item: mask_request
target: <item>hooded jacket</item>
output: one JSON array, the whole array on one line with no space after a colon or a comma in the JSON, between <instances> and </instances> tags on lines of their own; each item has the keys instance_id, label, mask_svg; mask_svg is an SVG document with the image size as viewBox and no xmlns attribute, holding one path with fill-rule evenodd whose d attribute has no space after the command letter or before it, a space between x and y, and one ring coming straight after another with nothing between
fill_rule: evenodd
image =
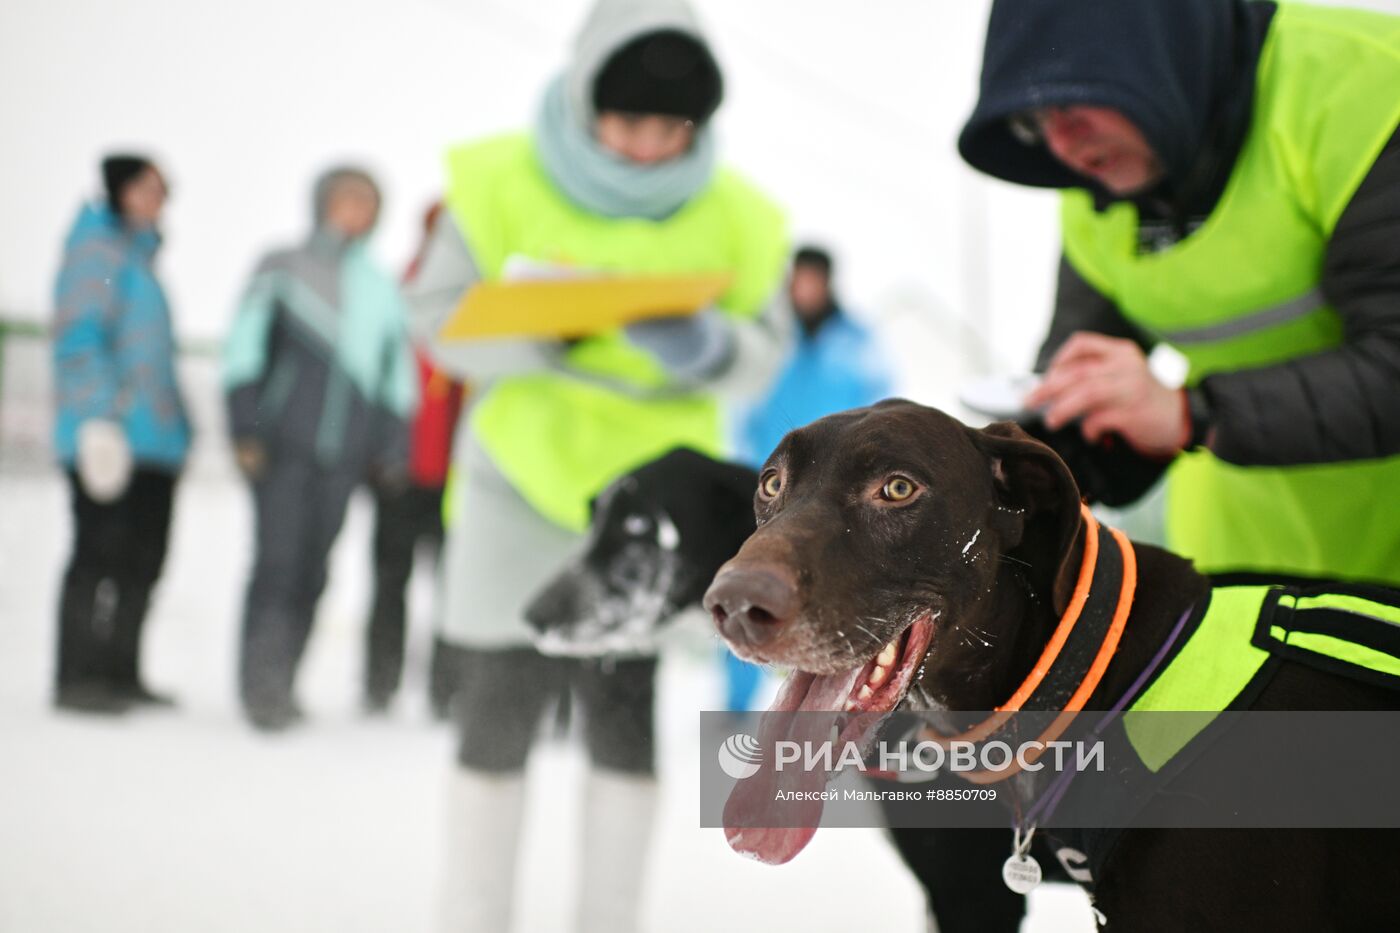
<instances>
[{"instance_id":1,"label":"hooded jacket","mask_svg":"<svg viewBox=\"0 0 1400 933\"><path fill-rule=\"evenodd\" d=\"M445 343L436 340L437 333L455 310L460 297L482 277L480 265L452 212L445 211L431 233L418 274L406 288L412 330L440 366L460 378L469 378L479 384L499 377L533 371L563 369L566 348L561 342L541 340L502 340ZM708 45L690 6L681 0L603 0L594 6L575 41L573 54L558 82L573 117L590 133L593 119L592 83L611 53L641 35L662 29L685 33ZM782 267L775 266L773 299L760 316L734 329L734 351L725 365L705 375L705 386L731 397L748 397L767 385L773 374L774 362L790 334L790 320L778 300ZM633 186L646 184L646 169L633 168ZM619 210L607 212L611 216L626 215Z\"/></svg>"},{"instance_id":2,"label":"hooded jacket","mask_svg":"<svg viewBox=\"0 0 1400 933\"><path fill-rule=\"evenodd\" d=\"M314 463L322 468L361 474L370 469L395 474L408 466L408 422L417 398L415 367L407 339L405 317L396 282L372 264L363 243L349 243L320 226L302 247L271 252L260 263L238 307L224 350L224 377L230 429L234 439L256 438L266 445L272 457Z\"/></svg>"},{"instance_id":3,"label":"hooded jacket","mask_svg":"<svg viewBox=\"0 0 1400 933\"><path fill-rule=\"evenodd\" d=\"M1242 0L1182 0L1168 4L1139 0L1004 0L992 6L978 103L959 138L959 151L974 168L1013 183L1051 188L1088 187L1102 202L1113 198L1106 190L1061 164L1044 145L1027 145L1014 138L1008 121L1012 116L1039 108L1081 105L1109 107L1123 114L1140 130L1163 164L1166 179L1154 190L1136 199L1147 214L1168 214L1184 225L1186 213L1206 215L1223 187L1247 128L1257 62L1275 4Z\"/></svg>"},{"instance_id":4,"label":"hooded jacket","mask_svg":"<svg viewBox=\"0 0 1400 933\"><path fill-rule=\"evenodd\" d=\"M634 39L653 32L672 31L691 37L708 51L708 42L692 9L684 0L603 0L593 7L578 34L571 59L565 74L565 86L572 110L590 120L594 117L593 97L595 80L613 54Z\"/></svg>"},{"instance_id":5,"label":"hooded jacket","mask_svg":"<svg viewBox=\"0 0 1400 933\"><path fill-rule=\"evenodd\" d=\"M991 15L979 102L958 140L962 156L977 169L1020 184L1089 190L1104 207L1113 197L1059 164L1043 145L1024 146L1011 135L1006 118L1030 108L1080 103L1115 107L1137 124L1166 167L1166 180L1155 190L1133 199L1140 217L1139 246L1145 253L1168 247L1187 236L1211 213L1229 177L1249 126L1259 52L1274 22L1277 4L1222 0L1183 0L1166 5L1145 0L999 0ZM1342 319L1346 337L1342 347L1279 364L1210 375L1197 388L1213 414L1216 457L1241 466L1314 464L1385 457L1400 453L1400 407L1393 404L1400 381L1400 140L1392 138L1359 184L1332 231L1321 271L1320 288ZM1071 334L1082 329L1132 339L1147 347L1152 342L1067 261L1062 261L1053 321L1038 359L1041 368Z\"/></svg>"},{"instance_id":6,"label":"hooded jacket","mask_svg":"<svg viewBox=\"0 0 1400 933\"><path fill-rule=\"evenodd\" d=\"M570 529L587 523L586 502L598 473L612 480L610 458L629 458L665 435L676 445L710 429L714 397L748 397L768 382L791 324L777 302L786 253L781 214L769 200L733 172L713 166L708 132L701 126L691 151L665 163L638 166L606 151L593 137L592 83L612 52L656 30L678 31L704 42L687 4L604 0L594 10L578 39L575 58L550 88L536 131L456 146L449 154L447 210L433 232L420 273L407 290L416 329L441 367L481 386L468 435L539 512ZM725 270L734 277L714 308L677 321L642 322L575 341L513 339L449 343L434 339L465 291L479 280L506 276L512 259L624 272L666 274ZM568 429L550 430L557 417ZM685 409L686 419L664 414Z\"/></svg>"},{"instance_id":7,"label":"hooded jacket","mask_svg":"<svg viewBox=\"0 0 1400 933\"><path fill-rule=\"evenodd\" d=\"M59 461L71 465L76 459L78 427L89 418L119 421L138 465L175 472L184 464L192 432L175 373L175 347L168 303L152 266L161 239L154 230L135 231L127 228L105 203L84 204L69 233L56 286L53 350L56 403L54 442Z\"/></svg>"}]
</instances>

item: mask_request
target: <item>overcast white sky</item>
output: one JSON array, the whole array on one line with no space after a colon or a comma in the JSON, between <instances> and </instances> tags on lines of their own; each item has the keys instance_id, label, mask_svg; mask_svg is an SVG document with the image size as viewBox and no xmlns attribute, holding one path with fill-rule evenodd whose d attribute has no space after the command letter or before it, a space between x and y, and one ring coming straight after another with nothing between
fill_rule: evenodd
<instances>
[{"instance_id":1,"label":"overcast white sky","mask_svg":"<svg viewBox=\"0 0 1400 933\"><path fill-rule=\"evenodd\" d=\"M209 4L166 0L51 0L42 4L5 3L0 21L0 315L46 318L61 239L81 200L97 190L96 164L102 152L124 145L156 153L175 183L161 265L183 336L222 335L242 279L261 250L304 234L310 181L318 169L337 159L362 160L380 173L389 197L376 252L395 269L410 255L421 210L440 186L440 155L448 142L521 125L532 117L539 90L561 63L586 0L295 0ZM864 4L823 0L699 0L727 74L728 97L719 119L725 156L787 204L796 236L817 238L837 248L846 297L874 317L904 316L894 329L945 352L906 360L915 367L961 353L969 326L1003 365L1025 365L1044 325L1057 246L1054 197L982 180L959 163L952 143L973 100L987 0L877 0ZM1400 0L1371 0L1367 5L1400 12Z\"/></svg>"}]
</instances>

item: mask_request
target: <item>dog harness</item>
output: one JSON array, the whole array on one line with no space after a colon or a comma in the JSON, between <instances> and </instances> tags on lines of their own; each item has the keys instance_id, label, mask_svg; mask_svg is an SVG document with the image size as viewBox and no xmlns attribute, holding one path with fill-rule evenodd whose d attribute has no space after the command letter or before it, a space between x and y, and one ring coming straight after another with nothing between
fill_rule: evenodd
<instances>
[{"instance_id":1,"label":"dog harness","mask_svg":"<svg viewBox=\"0 0 1400 933\"><path fill-rule=\"evenodd\" d=\"M1117 827L1050 831L1052 846L1069 876L1091 892L1126 823L1227 730L1220 713L1249 709L1283 662L1290 661L1374 685L1400 690L1400 591L1370 585L1324 582L1239 583L1224 577L1214 581L1207 602L1183 614L1129 692L1093 727L1091 738L1117 728L1135 753L1136 761L1116 761L1112 771L1078 782L1074 771L1065 772L1026 810L1026 823L1046 822L1069 793L1093 795L1097 807L1115 811ZM1151 716L1154 712L1191 712L1193 716Z\"/></svg>"},{"instance_id":2,"label":"dog harness","mask_svg":"<svg viewBox=\"0 0 1400 933\"><path fill-rule=\"evenodd\" d=\"M1027 854L1036 824L1047 822L1070 793L1092 794L1101 812L1105 807L1125 819L1112 820L1120 826L1197 757L1223 730L1210 728L1221 712L1249 708L1284 659L1400 691L1400 591L1378 586L1311 581L1214 580L1206 600L1184 611L1130 686L1105 712L1084 712L1118 646L1137 588L1134 547L1121 532L1102 525L1083 507L1086 534L1083 560L1076 589L1039 659L1013 695L991 716L955 736L942 736L925 726L921 738L941 743L1005 741L1013 745L1028 738L1012 713L1058 714L1034 739L1045 744L1061 736L1078 715L1094 717L1081 737L1093 740L1117 729L1137 760L1116 763L1109 776L1077 781L1077 771L1065 770L1016 813L1012 856L1003 871L1009 886L1023 893L1039 880L1039 868ZM1072 879L1091 890L1122 829L1053 830L1049 835L1058 858ZM995 783L1019 772L1018 760L1005 769L960 774L975 783ZM1163 711L1202 713L1178 718L1143 715Z\"/></svg>"}]
</instances>

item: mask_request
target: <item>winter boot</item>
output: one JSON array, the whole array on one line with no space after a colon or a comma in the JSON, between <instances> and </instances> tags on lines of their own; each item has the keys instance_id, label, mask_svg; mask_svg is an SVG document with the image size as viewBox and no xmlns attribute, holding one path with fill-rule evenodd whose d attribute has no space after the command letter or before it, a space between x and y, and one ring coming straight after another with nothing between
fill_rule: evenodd
<instances>
[{"instance_id":1,"label":"winter boot","mask_svg":"<svg viewBox=\"0 0 1400 933\"><path fill-rule=\"evenodd\" d=\"M240 697L246 718L253 727L263 732L279 732L299 724L305 716L292 695L296 666L305 643L309 621L305 614L276 606L261 607L250 604L245 610L239 665Z\"/></svg>"},{"instance_id":2,"label":"winter boot","mask_svg":"<svg viewBox=\"0 0 1400 933\"><path fill-rule=\"evenodd\" d=\"M581 887L577 927L578 933L637 933L640 911L650 839L655 815L657 791L655 778L649 774L631 774L595 767L590 771L585 784L582 843L583 847Z\"/></svg>"},{"instance_id":3,"label":"winter boot","mask_svg":"<svg viewBox=\"0 0 1400 933\"><path fill-rule=\"evenodd\" d=\"M451 776L445 830L447 834L445 866L440 882L439 933L510 933L518 850L523 818L524 774L520 771L496 773L458 767Z\"/></svg>"},{"instance_id":4,"label":"winter boot","mask_svg":"<svg viewBox=\"0 0 1400 933\"><path fill-rule=\"evenodd\" d=\"M109 674L113 689L134 705L171 708L176 704L171 697L150 691L141 680L139 660L142 634L150 602L151 586L132 583L120 583L113 620L112 645Z\"/></svg>"},{"instance_id":5,"label":"winter boot","mask_svg":"<svg viewBox=\"0 0 1400 933\"><path fill-rule=\"evenodd\" d=\"M131 703L113 689L107 676L105 657L110 650L106 623L110 621L102 613L99 598L104 582L91 572L70 568L65 576L60 599L54 703L60 709L84 713L115 714L125 712Z\"/></svg>"}]
</instances>

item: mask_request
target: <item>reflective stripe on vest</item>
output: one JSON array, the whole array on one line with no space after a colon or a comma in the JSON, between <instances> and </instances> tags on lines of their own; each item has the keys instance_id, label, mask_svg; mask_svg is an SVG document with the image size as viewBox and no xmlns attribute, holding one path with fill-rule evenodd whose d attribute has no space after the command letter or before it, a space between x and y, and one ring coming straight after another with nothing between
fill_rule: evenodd
<instances>
[{"instance_id":1,"label":"reflective stripe on vest","mask_svg":"<svg viewBox=\"0 0 1400 933\"><path fill-rule=\"evenodd\" d=\"M1166 341L1178 347L1227 340L1290 322L1325 309L1327 302L1320 288L1314 287L1303 294L1273 306L1240 315L1218 324L1175 330L1164 330L1161 335Z\"/></svg>"},{"instance_id":2,"label":"reflective stripe on vest","mask_svg":"<svg viewBox=\"0 0 1400 933\"><path fill-rule=\"evenodd\" d=\"M1184 240L1158 253L1137 254L1137 209L1124 201L1097 213L1086 191L1066 192L1062 212L1065 254L1077 271L1140 329L1177 346L1190 362L1189 384L1213 374L1265 367L1336 348L1344 338L1342 320L1319 291L1328 238L1351 197L1400 119L1400 95L1377 91L1400 86L1400 18L1372 12L1295 5L1280 3L1261 52L1251 126L1228 183L1210 217ZM1168 475L1167 543L1209 573L1245 571L1400 583L1400 516L1375 506L1400 488L1400 458L1284 468L1233 466L1203 451L1179 456Z\"/></svg>"},{"instance_id":3,"label":"reflective stripe on vest","mask_svg":"<svg viewBox=\"0 0 1400 933\"><path fill-rule=\"evenodd\" d=\"M1321 592L1304 595L1295 590L1285 590L1278 595L1276 611L1269 618L1262 618L1254 641L1279 654L1306 663L1320 659L1329 660L1328 668L1343 673L1351 671L1368 679L1393 685L1400 684L1400 592L1394 593L1391 602L1352 593Z\"/></svg>"},{"instance_id":4,"label":"reflective stripe on vest","mask_svg":"<svg viewBox=\"0 0 1400 933\"><path fill-rule=\"evenodd\" d=\"M1272 655L1364 681L1400 688L1400 591L1389 592L1376 588L1351 589L1344 584L1316 584L1303 587L1268 585L1213 587L1208 610L1179 652L1123 717L1124 729L1148 770L1158 771L1221 712L1231 707ZM1134 713L1199 712L1200 716L1157 716Z\"/></svg>"}]
</instances>

